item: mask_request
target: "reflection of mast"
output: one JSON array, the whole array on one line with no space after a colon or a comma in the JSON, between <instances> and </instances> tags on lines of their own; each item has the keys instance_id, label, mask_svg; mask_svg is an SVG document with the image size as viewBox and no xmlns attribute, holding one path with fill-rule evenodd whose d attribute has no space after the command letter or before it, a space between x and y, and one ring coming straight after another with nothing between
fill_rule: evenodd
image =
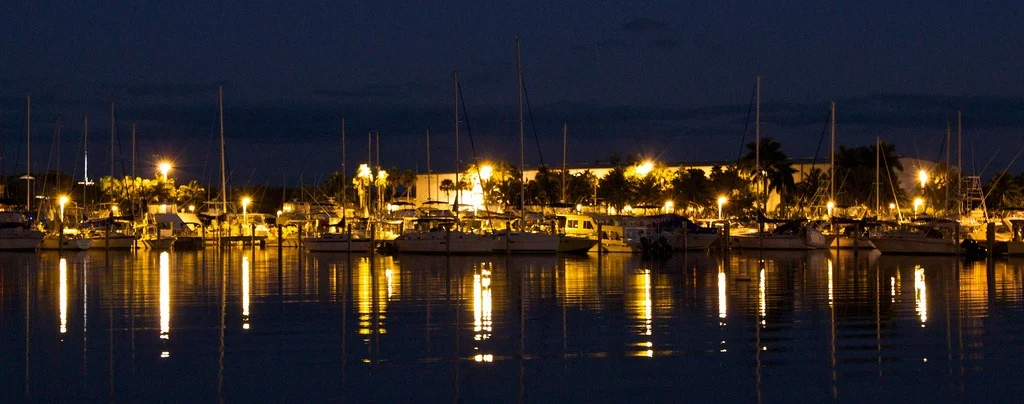
<instances>
[{"instance_id":1,"label":"reflection of mast","mask_svg":"<svg viewBox=\"0 0 1024 404\"><path fill-rule=\"evenodd\" d=\"M491 268L490 263L482 263L476 269L477 273L473 275L473 301L474 323L474 340L480 342L485 341L490 339L492 335L492 311ZM485 354L479 353L475 355L474 360L478 362L493 362L493 354Z\"/></svg>"},{"instance_id":2,"label":"reflection of mast","mask_svg":"<svg viewBox=\"0 0 1024 404\"><path fill-rule=\"evenodd\" d=\"M59 296L60 318L60 323L59 330L61 334L66 334L67 330L67 314L68 296L67 273L67 263L65 258L60 258L59 263Z\"/></svg>"},{"instance_id":3,"label":"reflection of mast","mask_svg":"<svg viewBox=\"0 0 1024 404\"><path fill-rule=\"evenodd\" d=\"M831 259L828 259L827 264L828 292L828 296L830 312L830 361L831 365L832 393L833 399L837 398L837 376L836 343L836 328L835 309L833 289L833 263Z\"/></svg>"},{"instance_id":4,"label":"reflection of mast","mask_svg":"<svg viewBox=\"0 0 1024 404\"><path fill-rule=\"evenodd\" d=\"M160 338L164 340L169 340L170 316L170 293L169 270L169 253L165 251L160 253L159 260L159 279L160 289L159 294L160 316ZM161 354L161 358L165 358L169 357L169 351L165 350Z\"/></svg>"},{"instance_id":5,"label":"reflection of mast","mask_svg":"<svg viewBox=\"0 0 1024 404\"><path fill-rule=\"evenodd\" d=\"M250 320L250 313L249 309L250 305L250 266L249 257L242 255L242 319L243 323L242 327L245 331L250 329L249 318Z\"/></svg>"}]
</instances>

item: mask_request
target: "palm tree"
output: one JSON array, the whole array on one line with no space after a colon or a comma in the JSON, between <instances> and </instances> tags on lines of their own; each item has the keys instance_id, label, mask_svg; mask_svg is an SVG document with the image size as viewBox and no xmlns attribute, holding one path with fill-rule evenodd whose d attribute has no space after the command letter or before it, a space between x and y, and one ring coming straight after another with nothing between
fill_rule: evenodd
<instances>
[{"instance_id":1,"label":"palm tree","mask_svg":"<svg viewBox=\"0 0 1024 404\"><path fill-rule=\"evenodd\" d=\"M605 176L599 180L598 187L598 197L606 203L619 211L628 203L632 195L629 182L626 176L625 166L619 165L612 170Z\"/></svg>"},{"instance_id":2,"label":"palm tree","mask_svg":"<svg viewBox=\"0 0 1024 404\"><path fill-rule=\"evenodd\" d=\"M753 143L747 144L748 154L741 159L741 163L758 183L763 179L767 182L767 192L776 192L784 199L787 193L794 189L794 175L796 171L792 165L792 161L781 149L781 143L770 137L762 137L760 147L760 173L756 172L755 162L757 145Z\"/></svg>"},{"instance_id":3,"label":"palm tree","mask_svg":"<svg viewBox=\"0 0 1024 404\"><path fill-rule=\"evenodd\" d=\"M449 197L451 192L455 190L455 182L450 179L445 179L440 182L439 189L446 194L446 199L450 199Z\"/></svg>"}]
</instances>

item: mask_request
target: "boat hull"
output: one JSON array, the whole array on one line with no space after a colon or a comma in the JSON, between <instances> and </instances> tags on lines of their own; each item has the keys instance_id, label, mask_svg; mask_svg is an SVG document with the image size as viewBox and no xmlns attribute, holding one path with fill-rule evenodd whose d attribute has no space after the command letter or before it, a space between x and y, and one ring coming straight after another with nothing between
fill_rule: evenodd
<instances>
[{"instance_id":1,"label":"boat hull","mask_svg":"<svg viewBox=\"0 0 1024 404\"><path fill-rule=\"evenodd\" d=\"M875 249L875 246L870 239L862 237L857 238L851 237L836 237L829 248L850 249Z\"/></svg>"},{"instance_id":2,"label":"boat hull","mask_svg":"<svg viewBox=\"0 0 1024 404\"><path fill-rule=\"evenodd\" d=\"M35 250L39 247L43 240L44 235L40 232L28 231L16 231L14 232L6 232L0 233L0 251L31 251Z\"/></svg>"},{"instance_id":3,"label":"boat hull","mask_svg":"<svg viewBox=\"0 0 1024 404\"><path fill-rule=\"evenodd\" d=\"M735 243L740 249L763 250L809 250L825 248L830 244L830 238L820 235L810 237L798 235L777 235L771 234L758 237L757 235L743 236L737 236L733 238Z\"/></svg>"},{"instance_id":4,"label":"boat hull","mask_svg":"<svg viewBox=\"0 0 1024 404\"><path fill-rule=\"evenodd\" d=\"M205 240L200 236L185 236L187 237L178 236L173 243L173 248L177 251L197 251L205 248Z\"/></svg>"},{"instance_id":5,"label":"boat hull","mask_svg":"<svg viewBox=\"0 0 1024 404\"><path fill-rule=\"evenodd\" d=\"M960 247L950 240L934 238L914 237L881 237L870 239L876 248L883 254L916 254L939 255L956 255Z\"/></svg>"},{"instance_id":6,"label":"boat hull","mask_svg":"<svg viewBox=\"0 0 1024 404\"><path fill-rule=\"evenodd\" d=\"M685 250L690 251L701 251L709 249L713 243L717 241L720 238L718 234L687 234L685 238L681 235L679 235L672 240L671 243L674 250L681 251Z\"/></svg>"},{"instance_id":7,"label":"boat hull","mask_svg":"<svg viewBox=\"0 0 1024 404\"><path fill-rule=\"evenodd\" d=\"M496 252L523 253L556 253L559 249L560 241L562 237L556 234L532 233L512 232L499 234L493 237L492 250Z\"/></svg>"},{"instance_id":8,"label":"boat hull","mask_svg":"<svg viewBox=\"0 0 1024 404\"><path fill-rule=\"evenodd\" d=\"M557 252L564 253L585 253L589 251L597 245L597 240L583 237L569 236L568 235L560 238Z\"/></svg>"},{"instance_id":9,"label":"boat hull","mask_svg":"<svg viewBox=\"0 0 1024 404\"><path fill-rule=\"evenodd\" d=\"M58 250L62 249L67 250L88 250L92 244L92 240L88 238L65 238L63 241L63 246L61 246L61 241L58 236L53 235L44 237L39 246L40 249L47 250Z\"/></svg>"},{"instance_id":10,"label":"boat hull","mask_svg":"<svg viewBox=\"0 0 1024 404\"><path fill-rule=\"evenodd\" d=\"M595 245L591 251L602 253L638 253L643 251L639 246L634 246L620 240L602 240L600 244Z\"/></svg>"},{"instance_id":11,"label":"boat hull","mask_svg":"<svg viewBox=\"0 0 1024 404\"><path fill-rule=\"evenodd\" d=\"M432 232L428 233L420 233L406 234L398 237L394 241L399 252L406 253L439 254L487 254L492 252L494 243L492 237L459 232L451 232L450 236L443 232Z\"/></svg>"},{"instance_id":12,"label":"boat hull","mask_svg":"<svg viewBox=\"0 0 1024 404\"><path fill-rule=\"evenodd\" d=\"M135 239L133 236L123 235L116 235L118 236L104 237L95 237L91 238L92 242L91 247L93 249L129 249L133 248Z\"/></svg>"},{"instance_id":13,"label":"boat hull","mask_svg":"<svg viewBox=\"0 0 1024 404\"><path fill-rule=\"evenodd\" d=\"M303 245L309 252L329 252L346 253L350 251L357 253L363 253L368 252L371 246L371 241L367 239L352 239L351 242L347 239L343 238L334 238L318 237L303 240Z\"/></svg>"},{"instance_id":14,"label":"boat hull","mask_svg":"<svg viewBox=\"0 0 1024 404\"><path fill-rule=\"evenodd\" d=\"M139 244L140 248L152 250L162 251L166 251L170 250L174 243L175 239L173 238L163 238L159 239L147 239L139 240Z\"/></svg>"}]
</instances>

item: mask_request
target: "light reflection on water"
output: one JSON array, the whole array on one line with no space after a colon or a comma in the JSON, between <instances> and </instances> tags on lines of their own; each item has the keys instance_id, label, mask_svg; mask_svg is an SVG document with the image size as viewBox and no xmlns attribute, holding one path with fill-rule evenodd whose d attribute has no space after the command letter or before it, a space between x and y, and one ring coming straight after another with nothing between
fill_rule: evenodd
<instances>
[{"instance_id":1,"label":"light reflection on water","mask_svg":"<svg viewBox=\"0 0 1024 404\"><path fill-rule=\"evenodd\" d=\"M1017 380L1024 375L1019 357L1024 331L1023 259L963 264L950 257L893 257L851 252L736 253L726 259L697 253L664 260L646 260L638 256L483 256L475 257L300 255L289 249L279 261L275 250L236 250L189 253L87 253L0 254L0 328L3 338L0 389L13 399L84 399L150 397L191 400L291 398L297 392L314 399L389 400L518 398L528 400L628 400L643 396L661 399L782 401L798 391L810 400L1006 399L1021 393ZM88 313L99 319L86 327Z\"/></svg>"}]
</instances>

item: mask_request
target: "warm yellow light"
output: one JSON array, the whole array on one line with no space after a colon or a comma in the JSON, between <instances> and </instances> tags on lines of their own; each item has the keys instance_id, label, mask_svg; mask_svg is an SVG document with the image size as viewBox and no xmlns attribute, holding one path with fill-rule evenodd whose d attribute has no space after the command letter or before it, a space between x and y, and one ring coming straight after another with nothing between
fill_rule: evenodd
<instances>
[{"instance_id":1,"label":"warm yellow light","mask_svg":"<svg viewBox=\"0 0 1024 404\"><path fill-rule=\"evenodd\" d=\"M717 200L718 208L718 217L720 221L723 217L723 207L728 201L727 197L723 195L724 196L719 196Z\"/></svg>"},{"instance_id":2,"label":"warm yellow light","mask_svg":"<svg viewBox=\"0 0 1024 404\"><path fill-rule=\"evenodd\" d=\"M479 177L480 175L481 180L486 181L490 179L493 173L493 167L489 165L484 165L480 167Z\"/></svg>"},{"instance_id":3,"label":"warm yellow light","mask_svg":"<svg viewBox=\"0 0 1024 404\"><path fill-rule=\"evenodd\" d=\"M111 207L111 211L116 214L118 212L119 208L117 205L112 205Z\"/></svg>"},{"instance_id":4,"label":"warm yellow light","mask_svg":"<svg viewBox=\"0 0 1024 404\"><path fill-rule=\"evenodd\" d=\"M159 301L160 323L160 339L169 339L170 311L170 292L169 269L169 253L165 251L160 253L159 258Z\"/></svg>"},{"instance_id":5,"label":"warm yellow light","mask_svg":"<svg viewBox=\"0 0 1024 404\"><path fill-rule=\"evenodd\" d=\"M69 198L65 195L59 197L60 216L60 220L63 221L64 219L64 214L65 206L69 200Z\"/></svg>"},{"instance_id":6,"label":"warm yellow light","mask_svg":"<svg viewBox=\"0 0 1024 404\"><path fill-rule=\"evenodd\" d=\"M631 205L625 205L622 210L622 212L627 214L631 212L632 210L632 209Z\"/></svg>"},{"instance_id":7,"label":"warm yellow light","mask_svg":"<svg viewBox=\"0 0 1024 404\"><path fill-rule=\"evenodd\" d=\"M361 164L358 168L356 176L360 179L372 179L372 172L369 166L365 164Z\"/></svg>"},{"instance_id":8,"label":"warm yellow light","mask_svg":"<svg viewBox=\"0 0 1024 404\"><path fill-rule=\"evenodd\" d=\"M577 204L576 207L577 212L581 212L582 208L582 204Z\"/></svg>"},{"instance_id":9,"label":"warm yellow light","mask_svg":"<svg viewBox=\"0 0 1024 404\"><path fill-rule=\"evenodd\" d=\"M251 203L251 199L248 197L244 197L241 199L241 203L243 207L243 208L248 207Z\"/></svg>"},{"instance_id":10,"label":"warm yellow light","mask_svg":"<svg viewBox=\"0 0 1024 404\"><path fill-rule=\"evenodd\" d=\"M673 213L673 211L674 203L671 201L666 201L664 205L665 214L666 213Z\"/></svg>"},{"instance_id":11,"label":"warm yellow light","mask_svg":"<svg viewBox=\"0 0 1024 404\"><path fill-rule=\"evenodd\" d=\"M917 214L920 207L921 208L924 204L924 200L921 198L914 198L913 203L914 213Z\"/></svg>"},{"instance_id":12,"label":"warm yellow light","mask_svg":"<svg viewBox=\"0 0 1024 404\"><path fill-rule=\"evenodd\" d=\"M827 212L830 217L835 207L835 203L833 201L829 201L827 204Z\"/></svg>"},{"instance_id":13,"label":"warm yellow light","mask_svg":"<svg viewBox=\"0 0 1024 404\"><path fill-rule=\"evenodd\" d=\"M277 217L280 217L282 214L283 213L282 210L278 210L277 213Z\"/></svg>"},{"instance_id":14,"label":"warm yellow light","mask_svg":"<svg viewBox=\"0 0 1024 404\"><path fill-rule=\"evenodd\" d=\"M922 169L923 170L920 170L918 174L919 176L919 180L921 184L922 188L925 187L928 181L928 175L927 171Z\"/></svg>"},{"instance_id":15,"label":"warm yellow light","mask_svg":"<svg viewBox=\"0 0 1024 404\"><path fill-rule=\"evenodd\" d=\"M166 181L167 179L168 173L171 169L172 167L170 163L165 161L160 163L159 162L158 168L162 175L164 180Z\"/></svg>"},{"instance_id":16,"label":"warm yellow light","mask_svg":"<svg viewBox=\"0 0 1024 404\"><path fill-rule=\"evenodd\" d=\"M67 331L67 318L68 296L67 269L67 262L65 258L59 258L59 295L60 317L60 321L59 330L61 334L65 334Z\"/></svg>"},{"instance_id":17,"label":"warm yellow light","mask_svg":"<svg viewBox=\"0 0 1024 404\"><path fill-rule=\"evenodd\" d=\"M195 210L195 206L193 205L189 205L188 208L189 212L194 212Z\"/></svg>"},{"instance_id":18,"label":"warm yellow light","mask_svg":"<svg viewBox=\"0 0 1024 404\"><path fill-rule=\"evenodd\" d=\"M653 170L653 163L650 161L646 161L636 167L635 170L636 174L641 177L644 177Z\"/></svg>"},{"instance_id":19,"label":"warm yellow light","mask_svg":"<svg viewBox=\"0 0 1024 404\"><path fill-rule=\"evenodd\" d=\"M283 205L283 212L290 212L294 209L293 208L292 204L289 204L287 203Z\"/></svg>"}]
</instances>

